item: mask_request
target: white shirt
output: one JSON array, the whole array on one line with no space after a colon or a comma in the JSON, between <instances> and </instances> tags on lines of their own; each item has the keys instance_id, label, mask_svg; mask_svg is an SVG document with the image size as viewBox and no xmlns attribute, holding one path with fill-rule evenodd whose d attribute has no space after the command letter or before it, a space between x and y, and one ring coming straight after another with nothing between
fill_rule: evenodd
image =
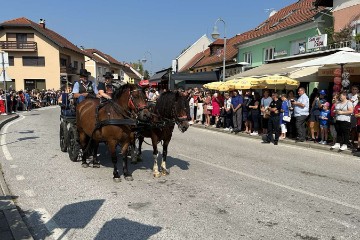
<instances>
[{"instance_id":1,"label":"white shirt","mask_svg":"<svg viewBox=\"0 0 360 240\"><path fill-rule=\"evenodd\" d=\"M350 93L349 92L348 97L350 101L351 102L352 102L354 108L358 103L358 94L352 95L354 94Z\"/></svg>"}]
</instances>

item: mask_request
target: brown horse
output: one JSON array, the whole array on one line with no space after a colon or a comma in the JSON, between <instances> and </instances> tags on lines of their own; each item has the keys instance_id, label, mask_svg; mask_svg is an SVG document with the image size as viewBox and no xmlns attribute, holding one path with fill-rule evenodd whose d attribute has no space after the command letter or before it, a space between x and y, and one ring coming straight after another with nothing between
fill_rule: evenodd
<instances>
[{"instance_id":1,"label":"brown horse","mask_svg":"<svg viewBox=\"0 0 360 240\"><path fill-rule=\"evenodd\" d=\"M153 160L154 158L153 173L154 177L160 177L160 174L157 161L158 155L158 151L157 144L161 141L163 141L163 149L161 167L161 174L164 175L170 174L166 167L166 162L168 147L171 139L175 124L177 124L180 131L184 132L189 128L190 112L189 103L186 97L181 95L179 92L163 92L157 100L156 105L149 109L152 113L152 117L150 121L144 122L142 126L140 125L137 135L139 140L138 153L138 160L141 161L141 147L145 137L151 138L153 149Z\"/></svg>"},{"instance_id":2,"label":"brown horse","mask_svg":"<svg viewBox=\"0 0 360 240\"><path fill-rule=\"evenodd\" d=\"M113 175L115 181L120 181L120 176L118 172L116 150L117 145L121 145L121 153L123 157L123 173L126 180L134 180L128 170L127 159L129 144L134 141L134 129L137 119L145 121L151 116L146 106L146 98L142 91L138 90L136 85L127 84L122 86L118 86L113 93L113 99L98 110L98 116L96 119L96 108L100 103L100 99L86 99L79 103L76 109L76 121L80 145L83 151L82 162L82 167L88 167L86 159L92 149L93 156L93 167L101 167L97 157L99 142L105 142L108 146L112 161L114 166Z\"/></svg>"}]
</instances>

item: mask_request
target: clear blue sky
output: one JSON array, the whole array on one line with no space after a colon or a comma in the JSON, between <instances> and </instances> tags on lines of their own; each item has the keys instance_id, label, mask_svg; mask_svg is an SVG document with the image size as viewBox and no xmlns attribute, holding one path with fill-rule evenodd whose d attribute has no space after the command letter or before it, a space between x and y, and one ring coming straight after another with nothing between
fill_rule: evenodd
<instances>
[{"instance_id":1,"label":"clear blue sky","mask_svg":"<svg viewBox=\"0 0 360 240\"><path fill-rule=\"evenodd\" d=\"M176 58L182 50L193 43L205 33L211 38L212 29L217 18L221 17L226 23L227 38L255 27L267 18L270 13L265 10L273 8L278 10L298 0L254 0L250 1L240 0L128 0L104 0L100 1L90 0L85 1L67 0L58 1L46 0L29 1L25 0L17 0L16 4L12 1L2 1L1 8L6 10L1 11L0 22L20 17L25 17L35 22L42 18L46 20L47 27L62 35L76 45L88 48L95 48L114 57L119 61L136 62L144 57L144 53L150 51L153 63L147 62L144 67L154 72L171 66L171 60ZM219 31L222 37L224 32L222 23L218 23ZM150 59L149 53L146 58Z\"/></svg>"}]
</instances>

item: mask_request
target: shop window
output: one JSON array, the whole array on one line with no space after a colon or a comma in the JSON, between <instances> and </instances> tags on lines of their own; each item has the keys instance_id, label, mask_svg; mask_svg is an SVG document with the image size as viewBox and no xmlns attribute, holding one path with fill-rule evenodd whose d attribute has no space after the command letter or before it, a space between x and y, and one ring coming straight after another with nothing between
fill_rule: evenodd
<instances>
[{"instance_id":1,"label":"shop window","mask_svg":"<svg viewBox=\"0 0 360 240\"><path fill-rule=\"evenodd\" d=\"M24 79L24 89L30 90L37 89L39 90L46 89L45 79Z\"/></svg>"}]
</instances>

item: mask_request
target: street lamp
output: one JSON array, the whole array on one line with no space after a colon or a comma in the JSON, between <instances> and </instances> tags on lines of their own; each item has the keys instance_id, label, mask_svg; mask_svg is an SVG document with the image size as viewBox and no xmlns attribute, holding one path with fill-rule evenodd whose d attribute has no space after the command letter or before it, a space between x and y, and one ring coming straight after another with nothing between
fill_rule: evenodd
<instances>
[{"instance_id":1,"label":"street lamp","mask_svg":"<svg viewBox=\"0 0 360 240\"><path fill-rule=\"evenodd\" d=\"M150 56L150 64L149 75L151 75L152 65L152 56L151 52L147 51L144 53L144 58L142 59L141 60L144 65L148 60L149 59L145 56L148 55Z\"/></svg>"},{"instance_id":2,"label":"street lamp","mask_svg":"<svg viewBox=\"0 0 360 240\"><path fill-rule=\"evenodd\" d=\"M225 82L225 70L226 52L226 24L224 20L220 18L218 18L215 23L212 34L211 34L213 39L218 39L220 35L218 31L217 24L219 21L223 22L224 26L224 39L223 56L223 66L222 81Z\"/></svg>"}]
</instances>

